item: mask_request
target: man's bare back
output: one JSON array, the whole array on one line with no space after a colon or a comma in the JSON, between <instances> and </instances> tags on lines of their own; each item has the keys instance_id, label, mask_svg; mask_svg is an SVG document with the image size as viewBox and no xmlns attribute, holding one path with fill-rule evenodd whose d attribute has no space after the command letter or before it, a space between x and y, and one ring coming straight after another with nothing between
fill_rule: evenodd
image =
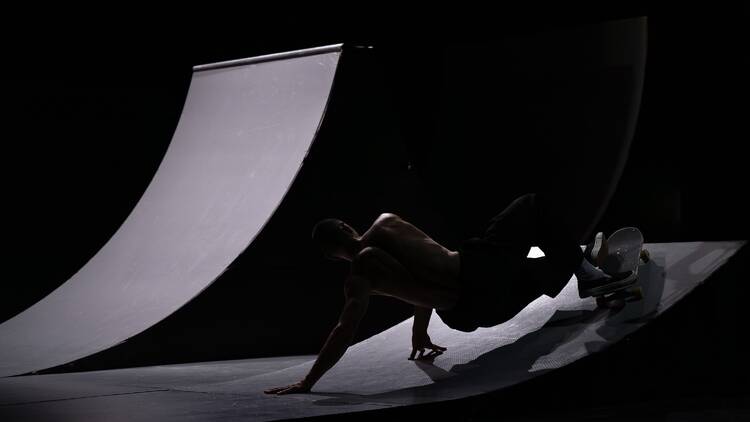
<instances>
[{"instance_id":1,"label":"man's bare back","mask_svg":"<svg viewBox=\"0 0 750 422\"><path fill-rule=\"evenodd\" d=\"M367 247L374 247L396 260L385 265L394 265L393 273L401 272L395 267L401 265L409 276L399 277L380 277L372 280L371 293L395 297L415 305L441 309L450 307L456 302L459 283L460 259L458 252L452 251L439 244L415 226L393 214L382 214L362 237L363 244ZM384 261L388 262L387 256Z\"/></svg>"}]
</instances>

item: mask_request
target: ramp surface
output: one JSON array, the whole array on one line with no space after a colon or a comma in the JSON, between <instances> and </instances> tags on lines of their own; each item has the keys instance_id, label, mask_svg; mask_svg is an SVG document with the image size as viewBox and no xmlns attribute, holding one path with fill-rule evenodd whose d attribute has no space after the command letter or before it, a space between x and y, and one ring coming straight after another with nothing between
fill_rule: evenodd
<instances>
[{"instance_id":1,"label":"ramp surface","mask_svg":"<svg viewBox=\"0 0 750 422\"><path fill-rule=\"evenodd\" d=\"M448 347L447 352L431 361L409 361L411 318L386 331L350 347L340 362L313 387L311 394L276 396L263 395L263 389L299 381L310 368L313 360L286 358L125 369L93 372L19 377L0 380L0 417L4 420L33 420L88 419L168 420L241 418L248 420L274 420L386 409L407 405L463 398L509 387L604 350L659 316L708 278L743 246L744 242L696 242L692 243L647 244L653 259L640 270L645 300L629 303L619 312L596 308L593 298L579 299L575 277L556 298L541 296L512 319L502 324L468 333L451 330L434 315L428 330L434 342ZM713 278L710 282L731 282Z\"/></svg>"},{"instance_id":2,"label":"ramp surface","mask_svg":"<svg viewBox=\"0 0 750 422\"><path fill-rule=\"evenodd\" d=\"M692 243L648 244L644 247L651 252L651 260L639 269L639 282L644 292L644 300L629 303L619 312L597 308L594 298L579 299L575 276L556 297L541 296L505 323L467 333L449 329L436 314L431 319L429 334L434 343L448 348L446 353L427 363L406 360L410 350L412 318L407 320L377 335L350 347L342 359L313 388L314 392L346 395L334 399L351 403L414 404L441 399L455 399L504 388L569 364L585 356L602 350L622 339L668 309L703 281L737 251L743 244L735 242L696 242ZM257 391L264 386L297 382L307 374L313 363L309 362L279 371L223 383L185 387L186 390L243 394ZM532 249L531 256L541 253Z\"/></svg>"},{"instance_id":3,"label":"ramp surface","mask_svg":"<svg viewBox=\"0 0 750 422\"><path fill-rule=\"evenodd\" d=\"M279 55L196 67L179 124L163 160L151 183L125 222L102 249L67 282L27 310L0 325L0 376L17 375L61 365L114 346L157 323L178 309L210 285L253 240L278 206L300 168L323 117L342 46L337 45Z\"/></svg>"}]
</instances>

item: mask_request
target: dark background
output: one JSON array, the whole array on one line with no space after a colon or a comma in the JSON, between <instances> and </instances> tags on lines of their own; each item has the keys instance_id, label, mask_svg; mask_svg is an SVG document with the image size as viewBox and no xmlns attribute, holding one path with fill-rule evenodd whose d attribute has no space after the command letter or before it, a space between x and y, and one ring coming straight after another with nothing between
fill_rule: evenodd
<instances>
[{"instance_id":1,"label":"dark background","mask_svg":"<svg viewBox=\"0 0 750 422\"><path fill-rule=\"evenodd\" d=\"M748 239L746 171L747 113L747 59L743 10L723 10L716 6L647 7L639 5L590 9L507 9L494 11L369 9L331 12L309 10L191 11L188 16L111 10L95 18L67 17L36 19L28 13L9 14L7 18L17 24L4 27L3 107L4 146L3 165L6 256L0 307L0 321L9 318L43 297L77 271L114 233L143 193L161 160L181 112L193 65L340 42L375 46L376 59L342 69L336 83L339 91L360 79L373 82L359 92L359 109L329 109L343 126L324 128L331 137L350 135L361 122L362 139L388 140L387 146L369 147L366 141L327 151L322 145L310 160L332 160L357 173L357 186L328 191L311 181L300 201L320 201L339 205L340 214L361 229L382 211L397 211L451 248L463 237L475 234L491 212L519 192L523 175L532 174L538 179L555 178L556 166L505 157L498 164L519 179L484 180L469 187L469 192L493 192L457 198L460 189L441 191L433 176L471 171L476 164L470 157L451 165L443 154L440 166L430 167L435 148L463 134L438 131L446 109L461 95L444 83L451 50L459 46L486 52L508 40L610 20L647 15L649 20L648 55L641 112L628 163L613 198L597 228L609 232L624 225L640 226L649 242ZM61 369L67 370L317 352L337 316L342 300L339 286L347 268L320 259L313 251L291 259L277 239L308 227L328 209L318 208L300 218L298 209L286 204L258 240L262 246L243 254L224 276L187 307L151 329L120 346ZM693 335L708 335L713 324L736 327L731 293L715 292L694 307L714 313L712 318L693 320ZM377 297L358 337L362 339L409 315L408 306ZM499 145L518 141L512 136L525 133L520 126L492 131L468 127L465 135ZM494 107L514 108L488 98L473 106L492 120ZM563 144L558 154L566 159L596 159ZM729 341L714 358L736 357L737 343ZM473 212L472 219L459 219L464 208ZM298 300L283 297L291 286ZM387 183L375 180L375 175L386 175ZM296 245L294 250L305 251L311 245Z\"/></svg>"}]
</instances>

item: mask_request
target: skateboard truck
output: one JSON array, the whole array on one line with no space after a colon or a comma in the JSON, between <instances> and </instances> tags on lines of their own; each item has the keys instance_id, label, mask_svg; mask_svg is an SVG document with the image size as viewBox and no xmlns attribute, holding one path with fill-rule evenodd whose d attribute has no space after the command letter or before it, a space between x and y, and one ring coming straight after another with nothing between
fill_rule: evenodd
<instances>
[{"instance_id":1,"label":"skateboard truck","mask_svg":"<svg viewBox=\"0 0 750 422\"><path fill-rule=\"evenodd\" d=\"M612 234L608 240L609 246L609 253L602 268L605 273L611 274L622 274L632 272L632 281L603 293L594 295L598 307L618 309L624 307L626 303L643 299L644 295L641 285L637 285L639 266L650 261L650 253L643 246L643 236L639 229L632 227L628 227L619 230Z\"/></svg>"}]
</instances>

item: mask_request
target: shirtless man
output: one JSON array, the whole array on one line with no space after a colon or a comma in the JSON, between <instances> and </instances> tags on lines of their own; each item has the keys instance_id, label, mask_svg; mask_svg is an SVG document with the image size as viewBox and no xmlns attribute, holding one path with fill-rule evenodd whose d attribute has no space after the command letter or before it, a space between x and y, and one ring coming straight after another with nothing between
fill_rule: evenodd
<instances>
[{"instance_id":1,"label":"shirtless man","mask_svg":"<svg viewBox=\"0 0 750 422\"><path fill-rule=\"evenodd\" d=\"M448 326L463 331L472 331L479 326L492 326L510 318L532 300L544 293L553 296L561 290L574 272L579 277L580 291L612 281L595 266L606 253L606 240L600 235L584 255L577 243L571 240L558 228L552 230L537 194L528 194L518 199L490 222L490 226L482 237L469 239L456 251L449 250L432 239L418 228L394 214L382 213L362 236L345 222L335 219L326 219L317 223L313 231L313 239L329 258L345 260L351 262L351 271L344 284L346 302L338 322L331 332L316 361L304 379L292 385L265 390L269 394L306 393L342 357L352 340L358 325L367 310L370 295L393 296L415 306L410 359L436 356L447 349L431 342L427 330L433 307ZM525 259L532 244L540 246L546 254L545 258Z\"/></svg>"}]
</instances>

